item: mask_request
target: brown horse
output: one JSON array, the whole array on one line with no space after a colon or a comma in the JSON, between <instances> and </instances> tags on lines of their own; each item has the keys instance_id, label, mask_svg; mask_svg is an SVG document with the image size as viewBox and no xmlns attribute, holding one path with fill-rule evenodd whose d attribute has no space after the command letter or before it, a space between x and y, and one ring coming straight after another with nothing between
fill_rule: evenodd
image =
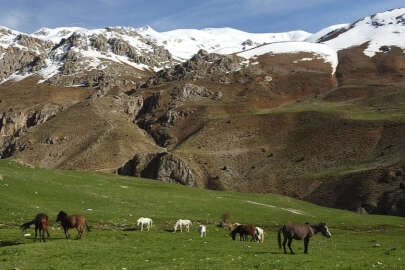
<instances>
[{"instance_id":1,"label":"brown horse","mask_svg":"<svg viewBox=\"0 0 405 270\"><path fill-rule=\"evenodd\" d=\"M37 234L39 229L40 242L41 241L45 242L45 231L47 234L48 239L50 236L48 229L49 225L49 219L47 215L43 213L38 213L32 221L25 223L20 226L20 228L24 231L34 224L35 226L35 237L34 241L38 240L37 239Z\"/></svg>"},{"instance_id":2,"label":"brown horse","mask_svg":"<svg viewBox=\"0 0 405 270\"><path fill-rule=\"evenodd\" d=\"M71 228L76 228L78 232L78 239L80 239L84 230L84 225L89 233L90 229L86 221L85 217L80 215L76 215L68 216L64 211L60 211L58 215L57 216L56 222L60 221L65 233L66 239L69 239L70 235L68 231Z\"/></svg>"},{"instance_id":3,"label":"brown horse","mask_svg":"<svg viewBox=\"0 0 405 270\"><path fill-rule=\"evenodd\" d=\"M252 225L239 225L230 233L230 235L234 241L237 233L238 234L239 232L240 237L240 241L247 241L248 234L249 235L251 236L251 240L252 242L255 238L256 240L256 227Z\"/></svg>"},{"instance_id":4,"label":"brown horse","mask_svg":"<svg viewBox=\"0 0 405 270\"><path fill-rule=\"evenodd\" d=\"M292 251L291 244L293 239L298 240L304 240L304 253L308 253L308 247L310 238L316 233L321 232L325 237L330 238L331 234L326 224L327 223L320 223L316 225L311 225L308 223L302 224L298 224L288 223L281 228L278 232L278 242L280 250L281 248L281 233L283 233L284 238L283 245L284 253L287 253L285 244L288 240L288 246L291 254L294 254L293 249Z\"/></svg>"}]
</instances>

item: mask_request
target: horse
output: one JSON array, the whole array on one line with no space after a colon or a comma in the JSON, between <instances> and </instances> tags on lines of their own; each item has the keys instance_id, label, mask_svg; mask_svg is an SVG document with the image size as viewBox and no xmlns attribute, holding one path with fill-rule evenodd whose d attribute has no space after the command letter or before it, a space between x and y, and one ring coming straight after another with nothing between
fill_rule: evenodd
<instances>
[{"instance_id":1,"label":"horse","mask_svg":"<svg viewBox=\"0 0 405 270\"><path fill-rule=\"evenodd\" d=\"M90 229L88 225L84 216L80 215L76 215L68 216L64 211L60 211L57 216L56 222L60 221L62 226L64 230L66 239L70 239L70 235L68 231L71 228L76 228L78 232L78 239L80 239L84 230L84 226L86 226L87 231L90 232Z\"/></svg>"},{"instance_id":2,"label":"horse","mask_svg":"<svg viewBox=\"0 0 405 270\"><path fill-rule=\"evenodd\" d=\"M228 231L232 231L233 227L232 223L228 221L228 222L221 221L217 226L219 227L228 229Z\"/></svg>"},{"instance_id":3,"label":"horse","mask_svg":"<svg viewBox=\"0 0 405 270\"><path fill-rule=\"evenodd\" d=\"M189 231L190 225L192 225L192 222L189 220L187 220L179 219L175 224L174 228L174 232L176 232L178 227L180 226L180 230L182 233L182 226L185 226L187 230L188 233Z\"/></svg>"},{"instance_id":4,"label":"horse","mask_svg":"<svg viewBox=\"0 0 405 270\"><path fill-rule=\"evenodd\" d=\"M206 226L204 225L199 225L198 232L199 230L200 236L201 238L205 236L206 236Z\"/></svg>"},{"instance_id":5,"label":"horse","mask_svg":"<svg viewBox=\"0 0 405 270\"><path fill-rule=\"evenodd\" d=\"M304 240L304 253L307 254L308 252L308 247L310 238L316 233L321 232L324 237L330 238L331 234L326 224L327 223L320 223L316 225L312 225L308 223L302 224L298 224L290 223L283 225L283 227L279 229L278 234L278 242L280 250L281 248L281 233L283 233L284 239L283 244L284 253L287 254L285 245L288 240L288 246L291 254L294 254L293 249L292 251L291 244L293 239L298 240Z\"/></svg>"},{"instance_id":6,"label":"horse","mask_svg":"<svg viewBox=\"0 0 405 270\"><path fill-rule=\"evenodd\" d=\"M152 226L152 224L153 222L151 218L146 218L142 217L137 220L137 226L141 225L141 231L143 231L143 225L145 224L147 226L147 230L150 231L150 229Z\"/></svg>"},{"instance_id":7,"label":"horse","mask_svg":"<svg viewBox=\"0 0 405 270\"><path fill-rule=\"evenodd\" d=\"M249 235L251 236L251 240L252 242L255 238L256 240L256 227L252 225L238 225L230 234L230 235L234 241L237 233L238 234L239 232L240 237L240 241L247 241L247 236Z\"/></svg>"},{"instance_id":8,"label":"horse","mask_svg":"<svg viewBox=\"0 0 405 270\"><path fill-rule=\"evenodd\" d=\"M263 243L264 241L264 230L262 228L258 227L256 227L256 241L260 242L258 243Z\"/></svg>"},{"instance_id":9,"label":"horse","mask_svg":"<svg viewBox=\"0 0 405 270\"><path fill-rule=\"evenodd\" d=\"M51 237L50 236L48 229L49 225L49 219L47 215L43 213L38 213L32 221L25 223L20 226L20 229L24 231L34 224L35 226L35 237L34 241L38 240L37 239L37 233L39 229L40 242L41 241L45 242L45 231L47 234L47 238Z\"/></svg>"}]
</instances>

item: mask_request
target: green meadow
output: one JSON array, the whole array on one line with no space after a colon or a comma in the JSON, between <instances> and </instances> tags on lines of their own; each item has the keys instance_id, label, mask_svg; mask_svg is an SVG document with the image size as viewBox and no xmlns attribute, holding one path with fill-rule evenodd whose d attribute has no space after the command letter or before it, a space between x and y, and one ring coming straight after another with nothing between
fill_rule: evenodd
<instances>
[{"instance_id":1,"label":"green meadow","mask_svg":"<svg viewBox=\"0 0 405 270\"><path fill-rule=\"evenodd\" d=\"M287 197L271 194L253 194L205 190L150 180L99 173L52 170L26 167L8 160L0 160L0 269L201 269L394 269L405 269L405 218L373 215L360 215L352 212L322 207ZM308 222L313 223L326 222L332 234L330 240L316 234L310 241L309 254L303 254L303 241L292 241L296 255L284 255L277 245L277 230L288 221L300 223ZM229 213L231 222L248 223L263 227L265 231L265 243L232 241L227 230L217 227L222 213ZM71 231L72 240L66 240L60 226L55 223L57 213L61 210L73 214L85 215L91 228L91 232L85 232L81 240L76 240L76 231ZM33 242L34 228L26 230L32 236L25 236L19 229L19 225L32 219L39 212L48 213L51 222L50 239L45 243ZM174 223L179 218L192 220L191 232L172 233ZM141 232L136 226L136 221L140 216L153 218L154 223L151 232ZM206 224L208 230L206 238L200 238L197 230L198 224Z\"/></svg>"}]
</instances>

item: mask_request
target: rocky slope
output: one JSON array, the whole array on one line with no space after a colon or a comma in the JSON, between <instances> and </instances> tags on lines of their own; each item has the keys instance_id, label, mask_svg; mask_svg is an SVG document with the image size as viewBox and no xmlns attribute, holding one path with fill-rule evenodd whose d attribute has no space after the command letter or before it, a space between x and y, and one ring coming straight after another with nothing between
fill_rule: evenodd
<instances>
[{"instance_id":1,"label":"rocky slope","mask_svg":"<svg viewBox=\"0 0 405 270\"><path fill-rule=\"evenodd\" d=\"M118 27L92 30L77 28L42 29L30 35L4 28L0 29L0 135L0 156L13 158L34 166L54 168L106 171L213 189L280 193L328 206L363 212L402 215L405 195L405 140L402 135L405 130L405 36L404 9L397 9L367 17L352 24L331 26L311 35L300 31L278 34L251 34L232 29L179 30L159 33L148 27L140 29Z\"/></svg>"}]
</instances>

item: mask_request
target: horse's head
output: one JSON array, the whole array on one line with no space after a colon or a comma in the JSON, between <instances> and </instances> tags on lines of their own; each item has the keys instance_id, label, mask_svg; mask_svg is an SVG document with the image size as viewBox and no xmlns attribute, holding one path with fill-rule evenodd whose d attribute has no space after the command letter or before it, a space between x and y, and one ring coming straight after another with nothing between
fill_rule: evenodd
<instances>
[{"instance_id":1,"label":"horse's head","mask_svg":"<svg viewBox=\"0 0 405 270\"><path fill-rule=\"evenodd\" d=\"M64 211L60 211L57 216L56 222L62 221L67 215Z\"/></svg>"},{"instance_id":2,"label":"horse's head","mask_svg":"<svg viewBox=\"0 0 405 270\"><path fill-rule=\"evenodd\" d=\"M331 236L331 234L326 223L320 223L318 226L319 229L323 236L327 237L328 238L332 237Z\"/></svg>"}]
</instances>

